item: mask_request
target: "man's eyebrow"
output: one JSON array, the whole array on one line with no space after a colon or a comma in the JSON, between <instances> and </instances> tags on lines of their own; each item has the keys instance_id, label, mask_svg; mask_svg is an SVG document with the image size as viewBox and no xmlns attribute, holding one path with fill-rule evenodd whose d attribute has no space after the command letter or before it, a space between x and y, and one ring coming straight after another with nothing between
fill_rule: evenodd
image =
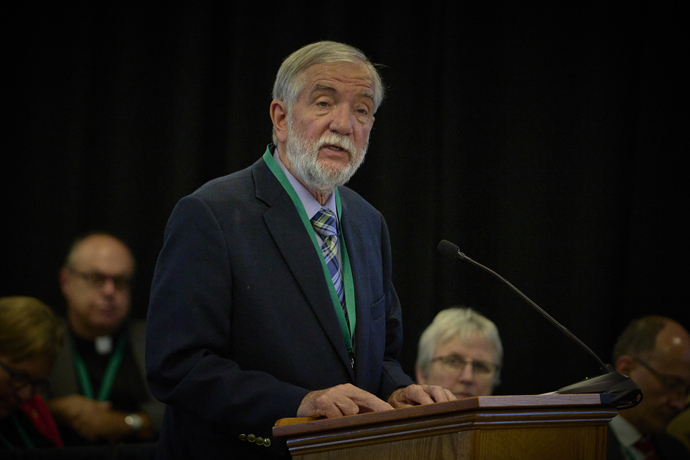
<instances>
[{"instance_id":1,"label":"man's eyebrow","mask_svg":"<svg viewBox=\"0 0 690 460\"><path fill-rule=\"evenodd\" d=\"M334 87L326 85L320 84L315 84L311 91L312 96L316 93L321 92L335 93L338 91ZM375 100L373 93L369 90L362 90L358 95L370 99L373 103Z\"/></svg>"},{"instance_id":2,"label":"man's eyebrow","mask_svg":"<svg viewBox=\"0 0 690 460\"><path fill-rule=\"evenodd\" d=\"M335 88L326 85L320 84L315 84L311 91L312 94L318 92L322 91L329 92L336 92Z\"/></svg>"}]
</instances>

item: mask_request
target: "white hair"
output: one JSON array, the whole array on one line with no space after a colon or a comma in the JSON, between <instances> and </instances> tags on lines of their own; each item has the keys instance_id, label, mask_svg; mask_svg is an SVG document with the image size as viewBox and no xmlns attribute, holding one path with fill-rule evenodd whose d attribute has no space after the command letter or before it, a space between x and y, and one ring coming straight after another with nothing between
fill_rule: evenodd
<instances>
[{"instance_id":1,"label":"white hair","mask_svg":"<svg viewBox=\"0 0 690 460\"><path fill-rule=\"evenodd\" d=\"M371 63L363 52L356 48L346 44L330 41L320 41L303 47L293 53L284 60L277 74L273 90L273 99L284 101L289 114L295 102L307 83L304 78L305 71L310 67L316 64L328 64L341 62L360 63L366 65L374 84L374 114L385 97L385 91L381 77L375 66ZM273 133L273 142L277 145L278 141L274 128Z\"/></svg>"},{"instance_id":2,"label":"white hair","mask_svg":"<svg viewBox=\"0 0 690 460\"><path fill-rule=\"evenodd\" d=\"M479 313L469 308L451 307L438 313L432 322L422 334L419 343L416 367L426 378L429 374L436 347L447 342L457 336L464 342L472 334L476 334L488 341L493 347L495 352L494 357L497 368L494 378L494 386L500 382L500 368L502 364L503 349L497 328L493 322Z\"/></svg>"}]
</instances>

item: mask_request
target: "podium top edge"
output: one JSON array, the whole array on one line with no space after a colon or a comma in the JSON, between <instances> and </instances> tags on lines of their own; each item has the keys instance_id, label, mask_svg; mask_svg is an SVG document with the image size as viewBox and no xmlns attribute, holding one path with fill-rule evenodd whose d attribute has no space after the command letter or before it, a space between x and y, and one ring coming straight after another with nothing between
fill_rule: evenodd
<instances>
[{"instance_id":1,"label":"podium top edge","mask_svg":"<svg viewBox=\"0 0 690 460\"><path fill-rule=\"evenodd\" d=\"M489 409L539 407L596 406L602 406L599 394L546 394L538 395L479 396L453 401L396 409L387 411L366 413L332 419L294 418L287 418L278 420L273 428L273 436L289 436L299 432L320 431L332 428L342 428L401 420L453 412L468 411L478 409Z\"/></svg>"}]
</instances>

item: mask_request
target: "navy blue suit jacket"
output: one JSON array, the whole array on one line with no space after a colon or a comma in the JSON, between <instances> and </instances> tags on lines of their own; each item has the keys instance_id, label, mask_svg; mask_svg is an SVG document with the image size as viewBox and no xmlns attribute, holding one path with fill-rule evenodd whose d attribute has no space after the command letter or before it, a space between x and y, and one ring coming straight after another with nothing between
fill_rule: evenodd
<instances>
[{"instance_id":1,"label":"navy blue suit jacket","mask_svg":"<svg viewBox=\"0 0 690 460\"><path fill-rule=\"evenodd\" d=\"M213 458L235 454L237 458L255 458L267 454L286 454L285 440L272 438L271 429L277 419L294 416L301 401L308 392L349 382L386 400L395 389L413 383L396 360L402 344L401 308L391 280L391 258L388 232L383 216L354 191L341 186L342 217L341 223L354 278L357 319L355 338L356 362L353 372L317 252L290 198L262 159L247 169L211 181L176 204L167 226L153 281L147 323L147 369L149 385L154 395L167 405L158 458ZM242 434L272 439L270 447L239 440Z\"/></svg>"}]
</instances>

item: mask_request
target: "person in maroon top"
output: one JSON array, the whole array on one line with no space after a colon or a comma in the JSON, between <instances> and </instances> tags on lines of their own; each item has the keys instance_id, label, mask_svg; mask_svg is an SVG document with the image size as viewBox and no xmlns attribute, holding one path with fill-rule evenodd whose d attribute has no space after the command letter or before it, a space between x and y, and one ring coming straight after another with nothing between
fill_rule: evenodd
<instances>
[{"instance_id":1,"label":"person in maroon top","mask_svg":"<svg viewBox=\"0 0 690 460\"><path fill-rule=\"evenodd\" d=\"M34 297L0 297L0 450L9 450L44 447L62 447L63 443L54 420L44 401L38 393L44 388L63 340L63 330L62 323L45 304Z\"/></svg>"}]
</instances>

